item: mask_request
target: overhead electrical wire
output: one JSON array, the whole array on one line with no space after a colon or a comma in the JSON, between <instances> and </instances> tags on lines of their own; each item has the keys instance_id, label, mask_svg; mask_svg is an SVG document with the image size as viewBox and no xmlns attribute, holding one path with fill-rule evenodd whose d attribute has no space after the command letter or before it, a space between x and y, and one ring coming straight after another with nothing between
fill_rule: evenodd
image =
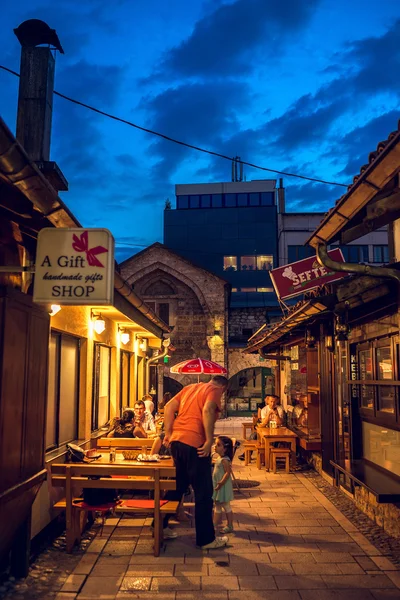
<instances>
[{"instance_id":1,"label":"overhead electrical wire","mask_svg":"<svg viewBox=\"0 0 400 600\"><path fill-rule=\"evenodd\" d=\"M80 101L69 97L61 93L54 90L54 94L68 101L92 111L96 113L144 132L161 138L167 141L216 157L231 161L233 160L238 163L249 167L268 172L297 178L313 182L334 186L348 187L348 185L343 183L339 183L287 172L269 168L235 158L182 141L153 130L144 127L122 118L106 112ZM1 69L14 75L20 77L18 73L0 64Z\"/></svg>"}]
</instances>

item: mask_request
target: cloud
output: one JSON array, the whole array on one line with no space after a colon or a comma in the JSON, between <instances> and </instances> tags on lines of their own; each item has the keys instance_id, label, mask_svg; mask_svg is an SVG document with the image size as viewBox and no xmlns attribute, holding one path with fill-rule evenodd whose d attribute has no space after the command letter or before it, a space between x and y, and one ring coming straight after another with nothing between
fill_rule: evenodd
<instances>
[{"instance_id":1,"label":"cloud","mask_svg":"<svg viewBox=\"0 0 400 600\"><path fill-rule=\"evenodd\" d=\"M312 182L302 183L294 183L291 179L286 188L286 208L288 212L326 212L344 192L346 188L340 188L336 186L329 186Z\"/></svg>"},{"instance_id":2,"label":"cloud","mask_svg":"<svg viewBox=\"0 0 400 600\"><path fill-rule=\"evenodd\" d=\"M303 2L296 0L273 0L268 2L264 0L235 0L237 1L220 5L211 13L207 12L195 25L191 35L177 46L166 53L160 67L159 72L163 77L171 75L187 77L201 76L243 75L252 71L256 63L254 51L262 45L264 58L278 55L283 44L292 39L294 34L306 24L316 8L318 0Z\"/></svg>"},{"instance_id":3,"label":"cloud","mask_svg":"<svg viewBox=\"0 0 400 600\"><path fill-rule=\"evenodd\" d=\"M220 140L231 130L235 131L239 128L238 115L244 108L249 100L248 90L247 86L237 82L229 81L222 81L211 84L205 83L194 83L167 89L151 99L145 99L144 102L151 116L151 127L156 130L191 144L202 146L210 149L218 147ZM181 161L192 159L194 153L182 146L158 139L151 144L150 151L153 156L158 157L158 161L152 172L157 179L168 181ZM195 160L199 157L196 151Z\"/></svg>"},{"instance_id":4,"label":"cloud","mask_svg":"<svg viewBox=\"0 0 400 600\"><path fill-rule=\"evenodd\" d=\"M354 176L359 174L361 166L368 163L368 157L369 153L375 150L379 141L386 140L390 132L396 129L400 115L398 110L393 110L370 120L364 125L354 129L340 140L340 149L349 158L347 164L339 174L344 175L350 179Z\"/></svg>"}]
</instances>

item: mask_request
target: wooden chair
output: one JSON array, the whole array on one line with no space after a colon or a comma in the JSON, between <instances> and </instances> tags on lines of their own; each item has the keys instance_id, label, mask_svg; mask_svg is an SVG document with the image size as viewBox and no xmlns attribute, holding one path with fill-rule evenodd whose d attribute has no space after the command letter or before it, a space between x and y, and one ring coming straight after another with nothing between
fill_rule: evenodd
<instances>
[{"instance_id":1,"label":"wooden chair","mask_svg":"<svg viewBox=\"0 0 400 600\"><path fill-rule=\"evenodd\" d=\"M244 463L246 467L251 461L251 457L253 452L257 450L257 441L253 440L255 441L247 441L243 443L245 461L244 462Z\"/></svg>"},{"instance_id":2,"label":"wooden chair","mask_svg":"<svg viewBox=\"0 0 400 600\"><path fill-rule=\"evenodd\" d=\"M265 446L262 444L258 443L256 447L256 453L257 451L256 460L256 464L258 469L261 469L262 465L265 465Z\"/></svg>"},{"instance_id":3,"label":"wooden chair","mask_svg":"<svg viewBox=\"0 0 400 600\"><path fill-rule=\"evenodd\" d=\"M154 500L140 501L131 501L123 500L115 506L116 512L144 513L152 515L154 519L154 556L159 556L162 542L162 515L176 512L179 503L175 501L167 501L161 500L161 490L176 490L175 471L174 467L158 467L130 466L128 470L124 465L98 465L82 463L83 464L52 464L51 469L52 486L65 487L66 493L65 503L66 517L66 536L67 552L72 552L74 544L80 542L81 532L80 515L96 511L96 507L92 507L83 503L81 498L76 499L73 492L74 488L89 488L133 490L151 490L154 494ZM96 476L100 479L87 479L91 476Z\"/></svg>"},{"instance_id":4,"label":"wooden chair","mask_svg":"<svg viewBox=\"0 0 400 600\"><path fill-rule=\"evenodd\" d=\"M291 452L290 448L270 448L270 463L269 467L272 468L273 473L276 474L277 470L277 460L282 459L285 461L285 472L288 473L290 472L290 462Z\"/></svg>"},{"instance_id":5,"label":"wooden chair","mask_svg":"<svg viewBox=\"0 0 400 600\"><path fill-rule=\"evenodd\" d=\"M96 445L98 449L103 449L116 448L116 450L135 449L143 449L143 452L146 448L150 451L153 444L154 440L153 438L110 438L99 438Z\"/></svg>"}]
</instances>

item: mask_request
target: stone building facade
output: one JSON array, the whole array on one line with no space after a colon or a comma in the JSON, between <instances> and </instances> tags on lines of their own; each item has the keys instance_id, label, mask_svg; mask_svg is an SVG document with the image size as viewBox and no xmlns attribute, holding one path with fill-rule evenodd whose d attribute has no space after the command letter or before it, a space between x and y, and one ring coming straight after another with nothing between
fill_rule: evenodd
<instances>
[{"instance_id":1,"label":"stone building facade","mask_svg":"<svg viewBox=\"0 0 400 600\"><path fill-rule=\"evenodd\" d=\"M162 382L174 391L185 385L197 381L193 375L174 374L170 372L170 367L184 360L197 357L209 359L227 367L228 307L229 284L221 278L183 258L160 243L156 243L121 263L120 267L122 276L157 314L172 327L171 340L174 351L170 351L169 363L159 365L159 381L158 396L162 393ZM174 390L173 381L178 385ZM208 380L208 376L199 379Z\"/></svg>"}]
</instances>

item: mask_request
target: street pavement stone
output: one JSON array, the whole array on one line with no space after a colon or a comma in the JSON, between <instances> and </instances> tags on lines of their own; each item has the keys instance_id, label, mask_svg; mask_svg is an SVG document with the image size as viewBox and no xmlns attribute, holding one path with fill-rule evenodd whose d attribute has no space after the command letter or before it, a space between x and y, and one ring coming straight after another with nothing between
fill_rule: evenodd
<instances>
[{"instance_id":1,"label":"street pavement stone","mask_svg":"<svg viewBox=\"0 0 400 600\"><path fill-rule=\"evenodd\" d=\"M65 550L65 537L61 537L34 559L27 579L17 581L10 578L0 582L0 595L8 600L117 600L121 599L152 600L278 600L371 600L400 599L400 561L396 561L396 544L385 534L378 539L374 522L369 535L364 516L337 496L337 490L327 492L318 475L300 472L272 474L255 468L254 463L246 467L235 459L234 468L237 479L255 481L255 486L236 493L233 503L235 529L226 548L205 552L195 547L194 531L187 523L177 524L178 539L167 541L159 557L153 557L149 518L108 518L104 536L100 537L98 523L85 533L81 546L68 555Z\"/></svg>"}]
</instances>

